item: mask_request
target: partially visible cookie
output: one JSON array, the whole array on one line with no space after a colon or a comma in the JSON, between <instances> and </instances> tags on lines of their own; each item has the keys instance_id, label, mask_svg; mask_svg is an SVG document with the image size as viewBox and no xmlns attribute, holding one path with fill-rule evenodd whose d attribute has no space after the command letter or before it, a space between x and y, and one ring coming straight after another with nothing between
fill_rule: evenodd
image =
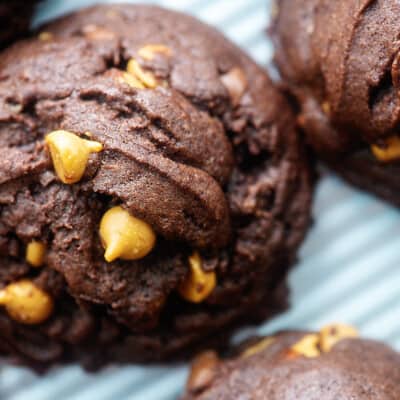
<instances>
[{"instance_id":1,"label":"partially visible cookie","mask_svg":"<svg viewBox=\"0 0 400 400\"><path fill-rule=\"evenodd\" d=\"M276 0L272 33L276 48L275 59L283 79L298 101L299 107L299 123L306 133L308 140L320 156L349 181L380 196L400 206L400 100L400 62L399 29L400 5L396 0L381 1L357 0Z\"/></svg>"},{"instance_id":2,"label":"partially visible cookie","mask_svg":"<svg viewBox=\"0 0 400 400\"><path fill-rule=\"evenodd\" d=\"M239 355L229 360L220 360L214 352L203 353L194 361L183 400L233 400L240 399L265 400L395 400L400 398L400 355L385 345L377 342L358 338L354 328L342 325L334 325L323 328L319 333L305 332L285 332L269 337L256 340L241 348Z\"/></svg>"},{"instance_id":3,"label":"partially visible cookie","mask_svg":"<svg viewBox=\"0 0 400 400\"><path fill-rule=\"evenodd\" d=\"M0 48L4 47L16 39L24 35L28 31L31 17L35 6L38 2L38 0L0 0Z\"/></svg>"}]
</instances>

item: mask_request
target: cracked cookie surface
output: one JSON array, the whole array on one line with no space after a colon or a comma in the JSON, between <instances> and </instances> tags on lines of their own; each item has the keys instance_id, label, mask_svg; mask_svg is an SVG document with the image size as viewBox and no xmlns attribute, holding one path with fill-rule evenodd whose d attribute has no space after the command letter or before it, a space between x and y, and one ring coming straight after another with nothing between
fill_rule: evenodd
<instances>
[{"instance_id":1,"label":"cracked cookie surface","mask_svg":"<svg viewBox=\"0 0 400 400\"><path fill-rule=\"evenodd\" d=\"M235 325L270 316L286 305L285 277L308 226L312 186L312 178L305 150L295 130L293 115L285 99L273 86L266 74L238 49L214 30L190 17L150 6L116 5L90 8L56 21L40 30L47 40L35 38L19 43L3 53L0 62L0 276L3 286L27 277L54 299L54 313L42 324L28 327L17 323L4 312L0 316L0 351L38 367L75 358L91 369L109 361L144 361L170 358L221 331L226 333ZM139 221L145 222L156 238L139 259L120 257L108 263L103 256L106 244L99 234L100 225L109 209L116 218L128 218L132 237ZM31 242L41 243L46 250L39 269L25 261L25 250ZM204 287L185 288L185 299L179 294L184 283L196 282L205 278ZM74 180L62 182L59 172L73 172ZM190 269L190 258L195 250L201 260ZM76 161L85 163L76 175ZM113 223L104 223L110 236ZM74 154L77 147L87 154ZM70 152L68 143L78 143ZM117 232L120 241L127 237Z\"/></svg>"}]
</instances>

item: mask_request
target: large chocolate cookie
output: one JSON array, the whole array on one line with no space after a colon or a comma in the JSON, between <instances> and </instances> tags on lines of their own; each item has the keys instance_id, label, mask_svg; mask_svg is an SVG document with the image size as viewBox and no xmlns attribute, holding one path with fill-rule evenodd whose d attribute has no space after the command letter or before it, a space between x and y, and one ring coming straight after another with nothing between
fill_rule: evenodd
<instances>
[{"instance_id":1,"label":"large chocolate cookie","mask_svg":"<svg viewBox=\"0 0 400 400\"><path fill-rule=\"evenodd\" d=\"M212 352L204 353L195 360L187 385L187 390L183 400L233 400L240 399L263 400L392 400L400 399L400 355L385 345L377 342L356 338L356 331L349 326L327 326L318 333L286 332L265 338L243 348L240 355L227 361L222 361Z\"/></svg>"},{"instance_id":2,"label":"large chocolate cookie","mask_svg":"<svg viewBox=\"0 0 400 400\"><path fill-rule=\"evenodd\" d=\"M44 28L40 38L24 41L3 53L0 60L0 221L1 283L0 302L5 308L0 317L0 349L38 367L74 358L91 367L110 361L155 360L173 357L203 339L216 338L216 331L225 334L233 325L262 319L286 307L285 277L309 223L312 180L306 155L296 133L292 113L286 101L259 67L217 32L190 17L155 7L119 5L94 7L59 20Z\"/></svg>"},{"instance_id":3,"label":"large chocolate cookie","mask_svg":"<svg viewBox=\"0 0 400 400\"><path fill-rule=\"evenodd\" d=\"M335 169L352 182L400 206L400 138L399 134L400 118L400 57L399 27L400 5L396 0L373 1L369 0L277 0L275 10L276 15L272 30L276 48L276 60L283 78L297 98L300 108L299 121L307 134L309 142Z\"/></svg>"},{"instance_id":4,"label":"large chocolate cookie","mask_svg":"<svg viewBox=\"0 0 400 400\"><path fill-rule=\"evenodd\" d=\"M0 48L5 46L28 31L31 16L33 12L34 6L39 0L0 0Z\"/></svg>"}]
</instances>

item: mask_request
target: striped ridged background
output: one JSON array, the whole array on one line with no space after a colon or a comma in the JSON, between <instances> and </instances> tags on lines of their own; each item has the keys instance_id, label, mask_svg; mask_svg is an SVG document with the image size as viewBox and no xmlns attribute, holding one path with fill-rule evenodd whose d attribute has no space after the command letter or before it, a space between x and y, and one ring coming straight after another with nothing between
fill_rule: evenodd
<instances>
[{"instance_id":1,"label":"striped ridged background","mask_svg":"<svg viewBox=\"0 0 400 400\"><path fill-rule=\"evenodd\" d=\"M278 329L291 328L317 328L323 324L333 321L347 322L358 326L364 335L386 341L400 350L400 213L389 206L349 187L337 178L325 175L318 188L314 208L315 223L301 252L301 261L290 277L293 306L290 311L263 326L246 331L239 336L253 332L271 333ZM52 371L44 378L39 378L27 370L3 366L0 369L0 400L175 400L181 391L186 375L186 366L144 368L140 367L109 368L95 375L88 375L78 367L59 368ZM267 65L271 57L272 49L265 37L264 32L268 17L268 0L160 0L155 3L190 13L222 30L225 34L251 54L259 64ZM39 13L37 23L82 6L97 3L93 0L46 0Z\"/></svg>"}]
</instances>

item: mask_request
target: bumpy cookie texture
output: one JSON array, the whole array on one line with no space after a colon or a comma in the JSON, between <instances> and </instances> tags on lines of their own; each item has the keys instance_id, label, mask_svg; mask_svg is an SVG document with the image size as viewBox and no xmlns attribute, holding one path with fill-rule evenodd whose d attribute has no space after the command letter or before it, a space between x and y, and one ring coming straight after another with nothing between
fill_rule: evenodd
<instances>
[{"instance_id":1,"label":"bumpy cookie texture","mask_svg":"<svg viewBox=\"0 0 400 400\"><path fill-rule=\"evenodd\" d=\"M31 17L33 13L35 4L37 4L39 0L0 0L0 48L2 48L9 44L14 40L24 35L28 31Z\"/></svg>"},{"instance_id":2,"label":"bumpy cookie texture","mask_svg":"<svg viewBox=\"0 0 400 400\"><path fill-rule=\"evenodd\" d=\"M318 152L340 173L350 181L400 206L400 183L399 177L400 147L400 99L399 28L400 4L394 0L336 0L277 0L275 4L275 17L272 32L276 47L276 60L283 78L298 100L300 111L299 122L307 134L308 140Z\"/></svg>"},{"instance_id":3,"label":"bumpy cookie texture","mask_svg":"<svg viewBox=\"0 0 400 400\"><path fill-rule=\"evenodd\" d=\"M3 53L0 62L0 248L1 256L0 281L4 287L26 278L54 300L53 312L43 324L28 326L15 322L6 311L0 314L0 347L3 353L38 367L75 358L91 369L109 361L142 361L166 359L183 353L201 340L217 337L217 330L226 335L235 324L255 321L281 310L286 304L285 276L309 223L312 180L304 148L295 132L293 114L281 94L274 88L265 73L219 33L188 16L149 6L118 5L94 7L64 18L42 28L41 35L17 45Z\"/></svg>"},{"instance_id":4,"label":"bumpy cookie texture","mask_svg":"<svg viewBox=\"0 0 400 400\"><path fill-rule=\"evenodd\" d=\"M339 341L335 331L330 332L336 340L334 345L323 351L321 347L321 338L329 333L325 330L319 334L300 332L286 332L261 340L245 347L236 358L225 360L218 359L215 353L209 352L199 356L194 362L183 400L232 400L236 399L305 400L393 400L400 398L400 355L385 345L377 342L352 337L354 334L343 334ZM311 346L315 347L314 354L309 353Z\"/></svg>"}]
</instances>

